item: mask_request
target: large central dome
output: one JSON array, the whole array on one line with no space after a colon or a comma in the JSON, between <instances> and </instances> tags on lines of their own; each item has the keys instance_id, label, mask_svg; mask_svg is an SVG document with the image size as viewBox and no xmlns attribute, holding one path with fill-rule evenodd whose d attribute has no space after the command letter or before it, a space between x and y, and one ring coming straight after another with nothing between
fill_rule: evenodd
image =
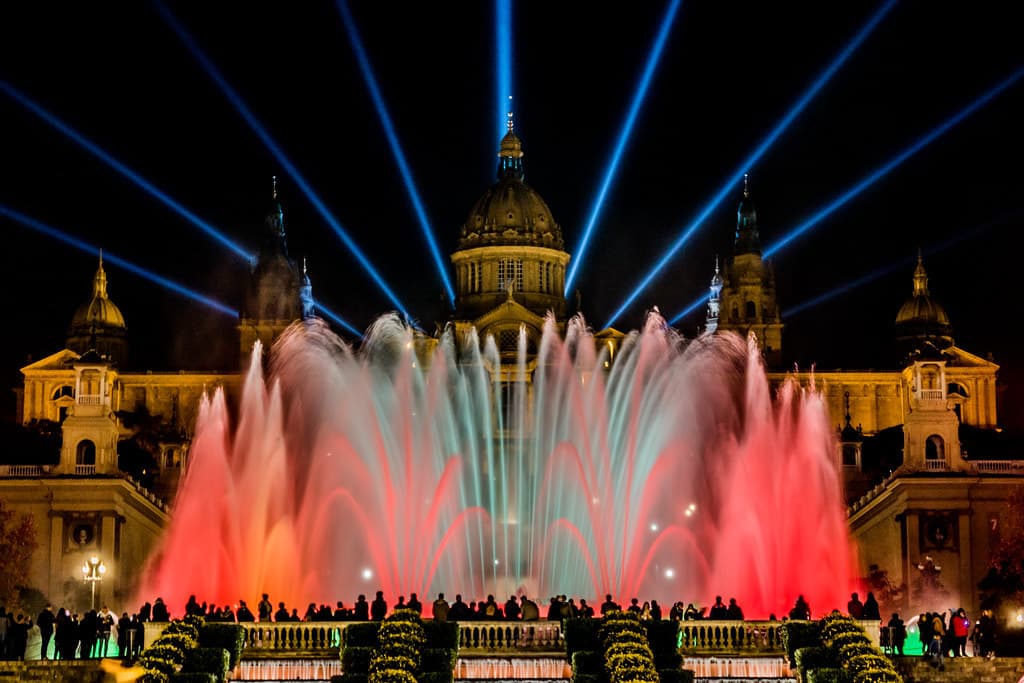
<instances>
[{"instance_id":1,"label":"large central dome","mask_svg":"<svg viewBox=\"0 0 1024 683\"><path fill-rule=\"evenodd\" d=\"M523 153L520 139L510 130L502 139L499 154L498 181L488 189L475 204L461 229L457 249L461 250L484 246L537 246L562 250L564 246L561 228L555 221L549 208L539 194L525 183L522 162Z\"/></svg>"}]
</instances>

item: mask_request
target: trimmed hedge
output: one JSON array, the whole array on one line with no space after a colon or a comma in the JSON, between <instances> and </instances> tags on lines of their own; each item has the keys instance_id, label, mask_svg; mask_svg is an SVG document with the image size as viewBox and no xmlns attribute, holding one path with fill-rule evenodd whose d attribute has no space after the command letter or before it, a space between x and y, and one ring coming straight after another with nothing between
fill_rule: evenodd
<instances>
[{"instance_id":1,"label":"trimmed hedge","mask_svg":"<svg viewBox=\"0 0 1024 683\"><path fill-rule=\"evenodd\" d=\"M211 673L215 678L217 683L224 683L229 668L230 656L226 649L219 647L199 647L185 652L185 658L182 668L182 673Z\"/></svg>"},{"instance_id":2,"label":"trimmed hedge","mask_svg":"<svg viewBox=\"0 0 1024 683\"><path fill-rule=\"evenodd\" d=\"M425 647L421 651L420 671L426 673L453 673L457 658L457 650L449 648Z\"/></svg>"},{"instance_id":3,"label":"trimmed hedge","mask_svg":"<svg viewBox=\"0 0 1024 683\"><path fill-rule=\"evenodd\" d=\"M781 626L782 643L791 666L796 666L795 653L799 648L818 646L822 645L821 628L819 622L789 621Z\"/></svg>"},{"instance_id":4,"label":"trimmed hedge","mask_svg":"<svg viewBox=\"0 0 1024 683\"><path fill-rule=\"evenodd\" d=\"M636 613L615 611L609 613L602 621L599 633L605 656L605 667L610 683L659 683L660 679L655 668L653 655L647 642L647 632ZM638 642L643 647L624 649L612 646Z\"/></svg>"},{"instance_id":5,"label":"trimmed hedge","mask_svg":"<svg viewBox=\"0 0 1024 683\"><path fill-rule=\"evenodd\" d=\"M457 652L459 644L459 626L457 622L441 621L432 620L422 622L426 639L426 647L438 649L449 649Z\"/></svg>"},{"instance_id":6,"label":"trimmed hedge","mask_svg":"<svg viewBox=\"0 0 1024 683\"><path fill-rule=\"evenodd\" d=\"M600 651L600 641L598 636L601 620L588 617L567 618L563 623L563 631L567 654L570 660L577 651Z\"/></svg>"},{"instance_id":7,"label":"trimmed hedge","mask_svg":"<svg viewBox=\"0 0 1024 683\"><path fill-rule=\"evenodd\" d=\"M602 654L594 651L580 650L573 653L571 663L574 677L578 680L580 675L592 675L601 677L604 672L604 658Z\"/></svg>"},{"instance_id":8,"label":"trimmed hedge","mask_svg":"<svg viewBox=\"0 0 1024 683\"><path fill-rule=\"evenodd\" d=\"M813 647L803 647L798 649L795 653L795 661L796 665L801 671L805 673L807 669L813 669L828 668L836 665L827 648L820 646Z\"/></svg>"},{"instance_id":9,"label":"trimmed hedge","mask_svg":"<svg viewBox=\"0 0 1024 683\"><path fill-rule=\"evenodd\" d=\"M807 683L842 683L844 680L842 670L837 668L821 668L808 671L806 679Z\"/></svg>"},{"instance_id":10,"label":"trimmed hedge","mask_svg":"<svg viewBox=\"0 0 1024 683\"><path fill-rule=\"evenodd\" d=\"M418 683L453 683L454 679L454 671L449 672L435 671L429 672L421 672L416 676Z\"/></svg>"},{"instance_id":11,"label":"trimmed hedge","mask_svg":"<svg viewBox=\"0 0 1024 683\"><path fill-rule=\"evenodd\" d=\"M199 630L198 644L202 648L221 648L227 651L229 656L228 670L233 670L239 662L244 644L245 629L242 625L233 623L206 623Z\"/></svg>"},{"instance_id":12,"label":"trimmed hedge","mask_svg":"<svg viewBox=\"0 0 1024 683\"><path fill-rule=\"evenodd\" d=\"M347 646L342 649L341 656L342 668L345 673L360 673L364 674L368 673L370 665L370 661L376 649L368 647L361 647Z\"/></svg>"},{"instance_id":13,"label":"trimmed hedge","mask_svg":"<svg viewBox=\"0 0 1024 683\"><path fill-rule=\"evenodd\" d=\"M694 683L695 677L695 671L687 669L667 669L658 671L660 683Z\"/></svg>"},{"instance_id":14,"label":"trimmed hedge","mask_svg":"<svg viewBox=\"0 0 1024 683\"><path fill-rule=\"evenodd\" d=\"M376 648L378 644L378 634L382 622L360 622L347 625L343 632L343 646L365 647Z\"/></svg>"}]
</instances>

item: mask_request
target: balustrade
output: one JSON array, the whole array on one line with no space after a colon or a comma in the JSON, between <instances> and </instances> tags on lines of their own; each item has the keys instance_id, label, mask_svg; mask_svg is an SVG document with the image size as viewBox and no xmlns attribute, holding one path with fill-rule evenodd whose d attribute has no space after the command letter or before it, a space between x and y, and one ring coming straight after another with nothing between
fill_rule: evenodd
<instances>
[{"instance_id":1,"label":"balustrade","mask_svg":"<svg viewBox=\"0 0 1024 683\"><path fill-rule=\"evenodd\" d=\"M11 477L38 477L44 474L43 466L37 465L4 465L0 467L0 476Z\"/></svg>"},{"instance_id":2,"label":"balustrade","mask_svg":"<svg viewBox=\"0 0 1024 683\"><path fill-rule=\"evenodd\" d=\"M525 651L544 652L564 652L565 649L560 622L538 621L521 622L503 621L459 621L459 652L503 652L512 653Z\"/></svg>"},{"instance_id":3,"label":"balustrade","mask_svg":"<svg viewBox=\"0 0 1024 683\"><path fill-rule=\"evenodd\" d=\"M81 464L75 464L75 475L96 475L96 464L89 465Z\"/></svg>"}]
</instances>

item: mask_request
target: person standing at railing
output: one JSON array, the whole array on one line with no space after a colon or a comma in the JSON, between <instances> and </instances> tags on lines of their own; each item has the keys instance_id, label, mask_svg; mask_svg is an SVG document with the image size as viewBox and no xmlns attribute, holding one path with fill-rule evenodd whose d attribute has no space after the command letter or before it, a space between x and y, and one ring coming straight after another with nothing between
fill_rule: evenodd
<instances>
[{"instance_id":1,"label":"person standing at railing","mask_svg":"<svg viewBox=\"0 0 1024 683\"><path fill-rule=\"evenodd\" d=\"M662 609L657 600L651 600L650 607L650 616L651 620L658 621L662 620Z\"/></svg>"},{"instance_id":2,"label":"person standing at railing","mask_svg":"<svg viewBox=\"0 0 1024 683\"><path fill-rule=\"evenodd\" d=\"M365 595L361 594L358 597L353 609L353 618L358 621L365 621L369 620L369 604L366 600Z\"/></svg>"},{"instance_id":3,"label":"person standing at railing","mask_svg":"<svg viewBox=\"0 0 1024 683\"><path fill-rule=\"evenodd\" d=\"M602 604L600 608L600 612L603 617L610 612L619 610L620 606L612 600L612 596L610 593L606 595L606 599Z\"/></svg>"},{"instance_id":4,"label":"person standing at railing","mask_svg":"<svg viewBox=\"0 0 1024 683\"><path fill-rule=\"evenodd\" d=\"M514 621L519 619L521 612L518 600L517 600L515 595L511 595L504 605L504 615L505 619Z\"/></svg>"},{"instance_id":5,"label":"person standing at railing","mask_svg":"<svg viewBox=\"0 0 1024 683\"><path fill-rule=\"evenodd\" d=\"M736 598L730 598L729 604L726 611L726 619L731 620L738 620L742 621L744 618L744 614L742 609L738 604Z\"/></svg>"},{"instance_id":6,"label":"person standing at railing","mask_svg":"<svg viewBox=\"0 0 1024 683\"><path fill-rule=\"evenodd\" d=\"M423 607L422 603L418 600L418 596L415 592L410 594L410 598L407 604L408 609L413 610L417 615L422 615Z\"/></svg>"},{"instance_id":7,"label":"person standing at railing","mask_svg":"<svg viewBox=\"0 0 1024 683\"><path fill-rule=\"evenodd\" d=\"M872 592L868 592L863 606L862 619L868 621L881 621L880 608L876 598Z\"/></svg>"},{"instance_id":8,"label":"person standing at railing","mask_svg":"<svg viewBox=\"0 0 1024 683\"><path fill-rule=\"evenodd\" d=\"M799 595L794 605L789 614L790 619L797 620L810 620L811 611L810 608L803 595Z\"/></svg>"},{"instance_id":9,"label":"person standing at railing","mask_svg":"<svg viewBox=\"0 0 1024 683\"><path fill-rule=\"evenodd\" d=\"M538 621L540 617L540 611L537 603L531 600L525 594L521 598L521 605L522 621Z\"/></svg>"},{"instance_id":10,"label":"person standing at railing","mask_svg":"<svg viewBox=\"0 0 1024 683\"><path fill-rule=\"evenodd\" d=\"M278 608L274 614L274 622L286 622L290 621L290 616L288 611L283 601L278 603Z\"/></svg>"},{"instance_id":11,"label":"person standing at railing","mask_svg":"<svg viewBox=\"0 0 1024 683\"><path fill-rule=\"evenodd\" d=\"M370 616L372 621L383 621L387 614L388 606L383 594L383 591L377 590L375 598L370 607Z\"/></svg>"},{"instance_id":12,"label":"person standing at railing","mask_svg":"<svg viewBox=\"0 0 1024 683\"><path fill-rule=\"evenodd\" d=\"M432 616L434 620L441 621L447 621L449 614L449 605L445 599L443 591L441 592L432 604Z\"/></svg>"},{"instance_id":13,"label":"person standing at railing","mask_svg":"<svg viewBox=\"0 0 1024 683\"><path fill-rule=\"evenodd\" d=\"M240 599L238 608L236 614L237 621L240 623L247 622L255 622L255 617L247 605L245 601Z\"/></svg>"},{"instance_id":14,"label":"person standing at railing","mask_svg":"<svg viewBox=\"0 0 1024 683\"><path fill-rule=\"evenodd\" d=\"M593 618L595 614L594 609L590 604L588 604L585 598L581 598L579 606L579 616L586 618Z\"/></svg>"},{"instance_id":15,"label":"person standing at railing","mask_svg":"<svg viewBox=\"0 0 1024 683\"><path fill-rule=\"evenodd\" d=\"M722 596L718 595L715 599L715 602L711 608L709 614L709 620L724 620L728 619L728 607L722 602Z\"/></svg>"},{"instance_id":16,"label":"person standing at railing","mask_svg":"<svg viewBox=\"0 0 1024 683\"><path fill-rule=\"evenodd\" d=\"M862 602L860 601L858 593L853 592L847 606L849 616L854 619L859 620L863 618L864 606Z\"/></svg>"},{"instance_id":17,"label":"person standing at railing","mask_svg":"<svg viewBox=\"0 0 1024 683\"><path fill-rule=\"evenodd\" d=\"M273 606L269 599L269 595L267 593L263 593L260 601L258 604L258 613L260 622L269 622L271 619L273 611Z\"/></svg>"}]
</instances>

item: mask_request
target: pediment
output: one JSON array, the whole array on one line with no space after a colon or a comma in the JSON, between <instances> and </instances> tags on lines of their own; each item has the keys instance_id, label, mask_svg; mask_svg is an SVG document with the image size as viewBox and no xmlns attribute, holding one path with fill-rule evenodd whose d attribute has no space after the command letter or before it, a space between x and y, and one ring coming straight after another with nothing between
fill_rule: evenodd
<instances>
[{"instance_id":1,"label":"pediment","mask_svg":"<svg viewBox=\"0 0 1024 683\"><path fill-rule=\"evenodd\" d=\"M24 375L35 371L56 370L64 370L71 369L72 363L80 358L79 354L69 349L64 349L21 368L20 370Z\"/></svg>"}]
</instances>

